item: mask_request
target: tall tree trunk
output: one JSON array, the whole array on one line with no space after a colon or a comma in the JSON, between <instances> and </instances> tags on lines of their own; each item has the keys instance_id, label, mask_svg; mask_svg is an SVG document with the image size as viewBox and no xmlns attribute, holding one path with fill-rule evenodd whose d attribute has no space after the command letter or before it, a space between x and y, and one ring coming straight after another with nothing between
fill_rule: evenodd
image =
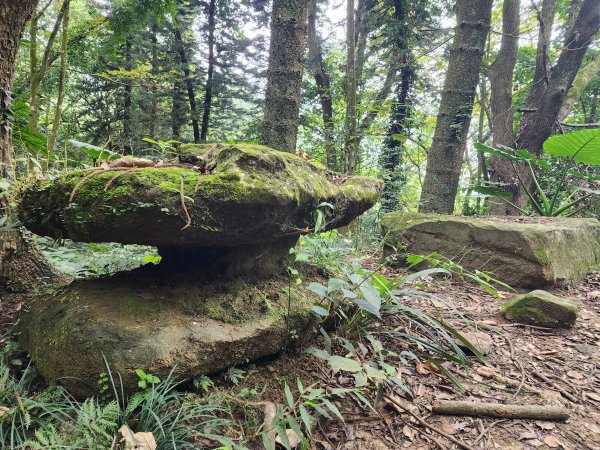
<instances>
[{"instance_id":1,"label":"tall tree trunk","mask_svg":"<svg viewBox=\"0 0 600 450\"><path fill-rule=\"evenodd\" d=\"M37 0L3 0L0 4L0 177L12 181L14 176L12 169L11 146L12 133L11 100L11 92L14 76L14 67L21 36L27 21L35 10ZM0 232L0 292L19 291L29 288L33 282L40 283L50 278L55 274L45 262L35 247L18 232ZM9 223L12 216L5 192L0 189L0 214L9 217Z\"/></svg>"},{"instance_id":2,"label":"tall tree trunk","mask_svg":"<svg viewBox=\"0 0 600 450\"><path fill-rule=\"evenodd\" d=\"M262 128L262 143L267 146L281 150L294 153L296 146L300 104L301 100L301 87L303 68L304 44L307 23L307 8L308 0L273 0L268 72L264 114Z\"/></svg>"},{"instance_id":3,"label":"tall tree trunk","mask_svg":"<svg viewBox=\"0 0 600 450\"><path fill-rule=\"evenodd\" d=\"M188 97L192 123L194 140L194 143L200 143L200 130L198 121L197 106L193 81L191 74L190 67L186 53L182 37L180 26L175 26L174 31L176 49L182 68L184 74Z\"/></svg>"},{"instance_id":4,"label":"tall tree trunk","mask_svg":"<svg viewBox=\"0 0 600 450\"><path fill-rule=\"evenodd\" d=\"M487 35L491 18L492 0L462 0L457 3L457 23L444 84L434 137L429 153L425 178L421 198L421 211L452 214L459 183L463 158L477 83Z\"/></svg>"},{"instance_id":5,"label":"tall tree trunk","mask_svg":"<svg viewBox=\"0 0 600 450\"><path fill-rule=\"evenodd\" d=\"M491 97L490 102L493 146L501 145L510 147L514 146L513 115L513 77L518 51L518 40L520 17L519 18L520 0L505 0L503 7L502 37L500 49L496 58L490 67L488 73L491 89ZM503 158L493 157L491 165L492 182L505 183L507 187L518 186L509 161ZM511 206L503 204L493 204L489 210L489 214L508 215L517 213ZM503 179L504 174L509 174L509 179Z\"/></svg>"},{"instance_id":6,"label":"tall tree trunk","mask_svg":"<svg viewBox=\"0 0 600 450\"><path fill-rule=\"evenodd\" d=\"M124 87L123 120L123 146L125 154L131 155L133 151L131 144L133 139L131 122L132 120L132 115L133 79L130 77ZM125 45L125 53L124 55L126 70L131 71L133 67L131 56L132 45L131 38L128 38Z\"/></svg>"},{"instance_id":7,"label":"tall tree trunk","mask_svg":"<svg viewBox=\"0 0 600 450\"><path fill-rule=\"evenodd\" d=\"M595 58L578 71L571 88L566 96L558 116L558 122L564 122L567 117L591 81L595 79L600 73L600 55L595 55Z\"/></svg>"},{"instance_id":8,"label":"tall tree trunk","mask_svg":"<svg viewBox=\"0 0 600 450\"><path fill-rule=\"evenodd\" d=\"M384 186L381 198L381 207L382 211L392 211L397 210L400 206L399 196L401 185L404 180L404 176L401 171L403 160L403 155L405 148L405 142L410 126L409 120L412 109L412 103L409 98L410 90L414 82L414 70L409 64L402 69L401 80L396 101L392 108L392 112L384 149L381 156L381 163L383 172Z\"/></svg>"},{"instance_id":9,"label":"tall tree trunk","mask_svg":"<svg viewBox=\"0 0 600 450\"><path fill-rule=\"evenodd\" d=\"M158 99L157 95L158 77L159 68L158 59L158 41L157 37L158 33L158 24L155 19L151 29L151 40L152 44L151 49L151 72L153 79L150 90L149 134L152 139L156 138L156 129L158 118Z\"/></svg>"},{"instance_id":10,"label":"tall tree trunk","mask_svg":"<svg viewBox=\"0 0 600 450\"><path fill-rule=\"evenodd\" d=\"M564 47L555 66L550 69L545 68L546 48L542 45L538 45L538 52L543 53L537 57L538 65L536 71L537 77L533 84L531 93L528 97L527 110L532 112L524 113L521 119L518 133L515 139L514 148L521 149L526 149L538 155L542 153L543 142L551 135L566 97L580 68L587 49L590 44L600 25L600 2L596 0L584 0ZM512 169L498 167L495 173L496 177L509 183L508 188L513 194L511 202L521 207L526 206L528 199L526 193L517 182L513 180ZM531 188L531 177L528 171L520 168L521 177L527 187ZM546 21L540 24L541 29L548 27L548 17ZM540 29L540 38L544 39L544 33ZM545 4L554 2L556 0L546 0Z\"/></svg>"},{"instance_id":11,"label":"tall tree trunk","mask_svg":"<svg viewBox=\"0 0 600 450\"><path fill-rule=\"evenodd\" d=\"M550 42L552 28L556 8L557 0L543 0L542 6L541 10L537 8L537 18L539 23L539 27L536 57L536 65L533 78L532 86L527 99L527 108L536 108L537 104L548 84L551 73L551 63L550 56L551 40Z\"/></svg>"},{"instance_id":12,"label":"tall tree trunk","mask_svg":"<svg viewBox=\"0 0 600 450\"><path fill-rule=\"evenodd\" d=\"M400 208L400 200L399 196L401 185L404 181L404 176L401 171L406 138L410 127L409 119L412 111L412 103L409 98L409 93L413 85L415 78L414 68L410 62L409 35L411 31L407 23L409 4L408 0L394 0L394 17L396 29L395 44L403 65L399 84L397 88L396 102L393 104L390 119L390 124L385 142L385 146L380 159L383 173L384 187L381 198L381 211L392 211ZM361 125L365 123L364 119Z\"/></svg>"},{"instance_id":13,"label":"tall tree trunk","mask_svg":"<svg viewBox=\"0 0 600 450\"><path fill-rule=\"evenodd\" d=\"M181 138L181 127L183 122L182 118L185 105L185 100L182 93L185 87L180 78L176 75L173 88L172 95L171 123L172 127L172 139L179 141Z\"/></svg>"},{"instance_id":14,"label":"tall tree trunk","mask_svg":"<svg viewBox=\"0 0 600 450\"><path fill-rule=\"evenodd\" d=\"M331 91L331 84L330 77L325 68L323 59L322 50L316 28L317 18L317 0L309 0L308 7L308 31L307 35L309 58L317 87L321 106L324 131L324 138L327 167L332 170L337 170L337 158L334 140L333 105Z\"/></svg>"},{"instance_id":15,"label":"tall tree trunk","mask_svg":"<svg viewBox=\"0 0 600 450\"><path fill-rule=\"evenodd\" d=\"M61 41L61 58L60 65L58 93L51 132L48 138L48 146L49 156L53 153L57 138L58 131L61 123L67 74L68 58L67 49L68 51L68 38L69 18L70 0L65 0L66 6L62 25L63 27Z\"/></svg>"},{"instance_id":16,"label":"tall tree trunk","mask_svg":"<svg viewBox=\"0 0 600 450\"><path fill-rule=\"evenodd\" d=\"M346 75L347 79L346 96L347 109L346 112L346 126L345 149L346 158L345 171L348 174L354 174L356 169L357 161L357 116L356 105L357 85L356 74L355 19L355 11L354 0L347 0L347 32L346 36L347 56Z\"/></svg>"},{"instance_id":17,"label":"tall tree trunk","mask_svg":"<svg viewBox=\"0 0 600 450\"><path fill-rule=\"evenodd\" d=\"M208 59L207 78L205 88L205 92L203 104L203 114L200 141L202 142L206 142L208 133L211 108L212 104L212 99L213 77L215 61L214 50L215 14L216 16L216 0L210 0L208 8Z\"/></svg>"},{"instance_id":18,"label":"tall tree trunk","mask_svg":"<svg viewBox=\"0 0 600 450\"><path fill-rule=\"evenodd\" d=\"M38 130L40 100L40 90L41 84L45 77L49 66L57 58L51 58L52 54L52 49L66 11L68 5L67 1L63 1L62 5L47 41L42 58L40 61L37 52L37 45L38 23L39 16L33 15L30 26L30 108L29 129L32 133Z\"/></svg>"},{"instance_id":19,"label":"tall tree trunk","mask_svg":"<svg viewBox=\"0 0 600 450\"><path fill-rule=\"evenodd\" d=\"M600 2L596 0L585 0L580 10L570 35L567 40L568 44L562 51L556 64L552 69L550 78L547 87L536 102L536 111L525 115L522 121L516 143L518 148L524 148L537 154L541 154L543 142L550 136L565 98L572 85L576 75L582 63L585 53L600 25Z\"/></svg>"}]
</instances>

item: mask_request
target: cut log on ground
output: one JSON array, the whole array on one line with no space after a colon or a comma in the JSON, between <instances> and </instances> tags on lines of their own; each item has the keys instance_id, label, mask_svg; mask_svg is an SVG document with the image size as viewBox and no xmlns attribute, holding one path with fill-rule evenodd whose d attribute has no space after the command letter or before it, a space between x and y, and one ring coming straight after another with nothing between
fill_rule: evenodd
<instances>
[{"instance_id":1,"label":"cut log on ground","mask_svg":"<svg viewBox=\"0 0 600 450\"><path fill-rule=\"evenodd\" d=\"M437 414L460 415L465 415L478 417L482 416L517 419L561 420L565 420L569 418L569 411L562 407L543 405L520 405L489 403L462 401L447 401L441 400L435 401L432 405L432 411Z\"/></svg>"}]
</instances>

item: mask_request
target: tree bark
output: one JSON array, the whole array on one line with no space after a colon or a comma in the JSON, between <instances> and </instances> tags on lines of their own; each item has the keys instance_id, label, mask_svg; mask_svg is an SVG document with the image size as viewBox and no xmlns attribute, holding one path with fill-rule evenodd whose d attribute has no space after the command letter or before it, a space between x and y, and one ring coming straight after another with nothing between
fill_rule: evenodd
<instances>
[{"instance_id":1,"label":"tree bark","mask_svg":"<svg viewBox=\"0 0 600 450\"><path fill-rule=\"evenodd\" d=\"M516 147L526 149L537 154L541 154L543 142L549 137L557 120L560 109L582 63L585 53L600 25L600 2L596 0L585 0L580 10L570 35L567 40L568 44L562 51L556 64L552 69L550 78L547 87L535 103L537 108L535 113L526 114L523 119L516 140Z\"/></svg>"},{"instance_id":2,"label":"tree bark","mask_svg":"<svg viewBox=\"0 0 600 450\"><path fill-rule=\"evenodd\" d=\"M214 52L214 40L215 24L216 4L216 0L210 0L208 8L208 57L207 78L205 88L205 92L203 104L203 112L202 125L200 139L201 142L206 142L208 133L211 108L212 104L212 99L213 77L215 61Z\"/></svg>"},{"instance_id":3,"label":"tree bark","mask_svg":"<svg viewBox=\"0 0 600 450\"><path fill-rule=\"evenodd\" d=\"M124 87L123 110L123 144L124 154L130 155L134 153L131 144L133 139L131 126L132 118L133 92L133 79L129 78ZM131 57L132 43L131 38L128 38L125 45L124 59L125 61L126 70L131 71L133 67Z\"/></svg>"},{"instance_id":4,"label":"tree bark","mask_svg":"<svg viewBox=\"0 0 600 450\"><path fill-rule=\"evenodd\" d=\"M317 87L321 106L324 132L324 139L327 167L332 170L337 170L337 157L333 137L334 133L333 112L333 107L330 76L326 71L323 59L322 51L316 28L317 18L317 0L309 0L308 7L308 31L307 35L309 58Z\"/></svg>"},{"instance_id":5,"label":"tree bark","mask_svg":"<svg viewBox=\"0 0 600 450\"><path fill-rule=\"evenodd\" d=\"M346 126L345 149L346 158L345 171L348 174L354 174L356 169L358 144L357 135L357 122L356 99L357 91L356 68L356 50L355 43L356 39L355 32L355 11L354 0L347 0L347 14L346 18L347 24L346 42L347 50L347 56L346 75L347 79L346 96Z\"/></svg>"},{"instance_id":6,"label":"tree bark","mask_svg":"<svg viewBox=\"0 0 600 450\"><path fill-rule=\"evenodd\" d=\"M595 58L584 67L579 70L573 82L573 84L566 96L558 116L558 122L564 122L567 117L587 87L600 73L600 55L595 55Z\"/></svg>"},{"instance_id":7,"label":"tree bark","mask_svg":"<svg viewBox=\"0 0 600 450\"><path fill-rule=\"evenodd\" d=\"M14 77L14 67L21 37L27 21L35 10L38 0L3 0L0 4L0 177L12 181L14 177L11 153L12 128L11 107L11 93ZM34 282L40 283L56 275L45 262L35 247L18 232L0 232L0 292L21 291L31 287ZM10 223L12 215L7 199L6 192L0 191L0 214L8 217Z\"/></svg>"},{"instance_id":8,"label":"tree bark","mask_svg":"<svg viewBox=\"0 0 600 450\"><path fill-rule=\"evenodd\" d=\"M181 64L185 79L185 83L187 90L191 116L192 125L193 129L194 143L200 143L200 130L198 122L197 105L194 88L193 80L191 76L190 67L186 53L182 37L180 26L175 26L173 31L174 33L176 50Z\"/></svg>"},{"instance_id":9,"label":"tree bark","mask_svg":"<svg viewBox=\"0 0 600 450\"><path fill-rule=\"evenodd\" d=\"M48 140L48 152L50 156L53 153L57 138L58 131L61 123L67 75L68 57L67 51L68 49L68 38L69 18L70 0L65 0L66 5L62 25L63 27L61 41L61 55L58 92L57 101L55 109L52 127Z\"/></svg>"},{"instance_id":10,"label":"tree bark","mask_svg":"<svg viewBox=\"0 0 600 450\"><path fill-rule=\"evenodd\" d=\"M158 56L158 24L155 19L151 29L151 40L152 44L151 49L151 73L153 78L151 86L149 91L150 95L149 129L149 134L152 139L156 138L156 129L158 118L158 104L157 91L159 67Z\"/></svg>"},{"instance_id":11,"label":"tree bark","mask_svg":"<svg viewBox=\"0 0 600 450\"><path fill-rule=\"evenodd\" d=\"M272 9L269 60L264 114L262 126L262 143L272 148L293 153L295 152L299 119L301 87L303 68L304 45L307 23L307 8L308 0L274 0Z\"/></svg>"},{"instance_id":12,"label":"tree bark","mask_svg":"<svg viewBox=\"0 0 600 450\"><path fill-rule=\"evenodd\" d=\"M491 18L492 0L464 0L457 3L457 23L444 84L434 137L429 153L425 178L421 198L421 211L452 214L459 182L465 146L470 122L477 83L487 35Z\"/></svg>"},{"instance_id":13,"label":"tree bark","mask_svg":"<svg viewBox=\"0 0 600 450\"><path fill-rule=\"evenodd\" d=\"M386 212L395 210L400 208L399 194L405 175L401 172L406 138L410 127L408 120L412 111L412 103L409 94L415 80L415 72L410 60L409 38L410 28L406 22L409 10L409 2L405 0L394 0L394 19L397 30L395 37L395 44L397 48L397 54L401 57L403 66L401 72L400 82L397 88L396 100L392 107L389 126L380 161L383 173L384 186L381 198L381 210ZM364 119L361 123L361 128L365 121Z\"/></svg>"},{"instance_id":14,"label":"tree bark","mask_svg":"<svg viewBox=\"0 0 600 450\"><path fill-rule=\"evenodd\" d=\"M40 86L46 75L48 69L51 63L50 58L53 46L57 36L68 5L65 0L62 5L47 41L41 61L39 59L37 55L37 49L38 17L37 15L32 18L30 28L30 107L29 130L33 133L37 132L39 119L40 95Z\"/></svg>"},{"instance_id":15,"label":"tree bark","mask_svg":"<svg viewBox=\"0 0 600 450\"><path fill-rule=\"evenodd\" d=\"M503 5L503 16L501 45L497 57L490 67L488 74L491 90L490 102L493 144L495 146L501 145L510 147L514 146L513 118L513 77L518 51L518 38L520 18L519 16L520 0L506 0ZM511 186L518 187L510 162L503 158L493 157L491 163L492 181L506 184L509 189ZM512 207L502 204L491 205L488 212L491 214L510 215L517 213ZM510 179L503 179L507 174Z\"/></svg>"}]
</instances>

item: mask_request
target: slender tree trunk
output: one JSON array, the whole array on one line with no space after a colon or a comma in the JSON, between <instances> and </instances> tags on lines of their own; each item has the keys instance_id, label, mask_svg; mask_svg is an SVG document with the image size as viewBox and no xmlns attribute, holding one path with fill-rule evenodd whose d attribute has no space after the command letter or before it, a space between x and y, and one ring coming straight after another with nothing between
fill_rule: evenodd
<instances>
[{"instance_id":1,"label":"slender tree trunk","mask_svg":"<svg viewBox=\"0 0 600 450\"><path fill-rule=\"evenodd\" d=\"M271 31L267 85L262 131L262 144L280 150L295 153L299 116L301 87L303 68L304 45L307 23L307 8L308 0L273 0L273 5L271 21Z\"/></svg>"},{"instance_id":2,"label":"slender tree trunk","mask_svg":"<svg viewBox=\"0 0 600 450\"><path fill-rule=\"evenodd\" d=\"M549 53L551 45L550 41L552 28L556 8L557 0L543 0L542 6L541 10L537 9L537 17L539 24L539 29L536 56L536 64L532 86L527 99L527 107L532 109L537 107L537 103L541 97L547 86L551 75L551 62Z\"/></svg>"},{"instance_id":3,"label":"slender tree trunk","mask_svg":"<svg viewBox=\"0 0 600 450\"><path fill-rule=\"evenodd\" d=\"M183 120L182 121L183 112L185 104L185 100L182 93L185 88L184 84L178 77L174 81L172 96L171 123L172 127L172 139L179 141L181 138L181 128Z\"/></svg>"},{"instance_id":4,"label":"slender tree trunk","mask_svg":"<svg viewBox=\"0 0 600 450\"><path fill-rule=\"evenodd\" d=\"M457 3L457 23L447 71L433 140L429 153L425 178L421 198L421 211L452 214L459 183L463 158L477 83L487 35L491 18L492 0L462 0Z\"/></svg>"},{"instance_id":5,"label":"slender tree trunk","mask_svg":"<svg viewBox=\"0 0 600 450\"><path fill-rule=\"evenodd\" d=\"M208 133L211 108L212 103L213 76L215 63L214 48L215 16L216 14L216 0L210 0L208 8L208 61L207 76L203 106L203 114L200 141L202 142L206 142Z\"/></svg>"},{"instance_id":6,"label":"slender tree trunk","mask_svg":"<svg viewBox=\"0 0 600 450\"><path fill-rule=\"evenodd\" d=\"M156 131L158 119L158 100L157 96L158 76L159 69L158 62L158 41L157 37L158 33L158 25L156 19L152 25L151 34L151 40L152 44L151 51L151 73L153 78L150 90L150 94L149 133L151 138L156 138Z\"/></svg>"},{"instance_id":7,"label":"slender tree trunk","mask_svg":"<svg viewBox=\"0 0 600 450\"><path fill-rule=\"evenodd\" d=\"M29 99L30 113L28 125L30 132L37 132L38 122L39 98L39 86L37 70L38 65L37 50L38 19L37 14L34 14L30 21L29 28L30 39L29 56L29 75L30 87Z\"/></svg>"},{"instance_id":8,"label":"slender tree trunk","mask_svg":"<svg viewBox=\"0 0 600 450\"><path fill-rule=\"evenodd\" d=\"M403 66L397 92L396 101L393 105L390 120L390 124L385 142L385 147L381 155L381 164L383 173L384 187L381 198L381 211L392 211L400 208L400 194L401 185L405 180L404 174L401 172L405 147L405 143L410 127L409 119L412 111L412 103L409 98L409 94L415 79L414 69L410 62L409 35L411 31L406 22L410 3L406 0L394 0L394 18L397 29L395 43L397 47L397 52L401 57Z\"/></svg>"},{"instance_id":9,"label":"slender tree trunk","mask_svg":"<svg viewBox=\"0 0 600 450\"><path fill-rule=\"evenodd\" d=\"M562 51L556 64L552 69L550 78L547 87L536 102L536 112L524 115L516 141L517 148L524 148L537 154L541 154L543 142L549 137L553 129L566 96L582 63L585 53L600 25L600 2L596 0L585 0L581 8L570 35L567 40L568 44Z\"/></svg>"},{"instance_id":10,"label":"slender tree trunk","mask_svg":"<svg viewBox=\"0 0 600 450\"><path fill-rule=\"evenodd\" d=\"M0 177L12 181L14 176L11 154L12 124L12 119L10 111L11 103L11 92L14 76L14 68L21 36L27 21L35 10L37 0L3 0L0 4ZM10 291L22 291L31 287L32 282L40 283L50 278L55 274L45 262L35 247L18 232L0 232L0 293ZM9 217L8 223L12 222L12 216L5 192L0 191L0 214Z\"/></svg>"},{"instance_id":11,"label":"slender tree trunk","mask_svg":"<svg viewBox=\"0 0 600 450\"><path fill-rule=\"evenodd\" d=\"M392 211L397 210L400 206L399 196L401 185L405 180L404 174L401 171L403 160L403 155L405 148L405 142L410 126L409 120L412 109L412 103L409 98L409 94L415 79L414 70L409 64L402 69L401 80L396 101L392 108L392 114L390 118L390 124L385 143L386 147L382 153L381 162L383 172L384 186L381 198L381 207L382 211Z\"/></svg>"},{"instance_id":12,"label":"slender tree trunk","mask_svg":"<svg viewBox=\"0 0 600 450\"><path fill-rule=\"evenodd\" d=\"M133 139L131 126L132 116L133 79L129 78L124 87L123 120L123 146L125 154L131 155L133 150L131 144ZM133 67L131 59L132 43L130 38L128 38L125 45L125 55L124 53L126 70L130 71Z\"/></svg>"},{"instance_id":13,"label":"slender tree trunk","mask_svg":"<svg viewBox=\"0 0 600 450\"><path fill-rule=\"evenodd\" d=\"M578 71L571 88L566 96L558 116L558 122L564 122L567 117L587 87L600 73L600 55L595 55L595 58Z\"/></svg>"},{"instance_id":14,"label":"slender tree trunk","mask_svg":"<svg viewBox=\"0 0 600 450\"><path fill-rule=\"evenodd\" d=\"M593 96L592 98L589 116L587 120L588 123L596 123L597 119L597 109L598 103L599 89L600 88L596 87L593 92Z\"/></svg>"},{"instance_id":15,"label":"slender tree trunk","mask_svg":"<svg viewBox=\"0 0 600 450\"><path fill-rule=\"evenodd\" d=\"M542 9L540 24L540 38L543 42L538 45L536 76L527 104L528 112L522 116L519 127L519 131L515 139L514 148L521 149L526 149L537 155L541 154L544 141L551 135L566 97L580 68L587 49L590 44L600 25L600 2L596 0L584 0L570 33L566 40L567 44L563 49L555 66L550 69L547 68L547 54L545 45L546 31L552 21L551 16L545 16ZM526 206L528 199L524 190L514 178L512 168L508 166L497 167L494 176L508 183L508 188L513 194L511 201L520 207ZM522 179L527 188L531 189L532 180L528 171L521 167L519 171ZM545 0L544 5L546 10L552 10L556 0Z\"/></svg>"},{"instance_id":16,"label":"slender tree trunk","mask_svg":"<svg viewBox=\"0 0 600 450\"><path fill-rule=\"evenodd\" d=\"M520 0L506 0L503 4L503 10L502 37L500 49L488 72L491 88L491 97L490 102L493 144L495 146L501 145L509 147L514 147L513 114L513 77L518 51L518 38L520 18L519 16ZM510 162L503 158L493 157L491 165L493 182L506 184L508 188L518 185ZM518 213L511 206L503 204L492 204L488 212L492 214L501 215L510 215ZM509 179L505 179L504 175L509 175Z\"/></svg>"},{"instance_id":17,"label":"slender tree trunk","mask_svg":"<svg viewBox=\"0 0 600 450\"><path fill-rule=\"evenodd\" d=\"M357 161L357 116L356 105L357 85L356 74L355 19L355 11L354 0L347 0L347 32L346 36L347 56L346 77L347 77L346 100L347 105L346 116L346 130L345 149L346 157L345 172L349 174L354 174L356 169Z\"/></svg>"},{"instance_id":18,"label":"slender tree trunk","mask_svg":"<svg viewBox=\"0 0 600 450\"><path fill-rule=\"evenodd\" d=\"M33 133L38 131L40 100L40 87L46 75L49 66L57 58L51 58L52 49L57 36L68 5L67 1L63 1L62 5L50 34L43 53L42 59L40 60L37 53L38 15L33 15L30 26L30 38L31 42L30 49L30 107L29 130Z\"/></svg>"},{"instance_id":19,"label":"slender tree trunk","mask_svg":"<svg viewBox=\"0 0 600 450\"><path fill-rule=\"evenodd\" d=\"M307 36L309 56L311 65L318 91L322 112L326 158L327 165L330 170L337 170L337 158L335 146L333 139L334 132L333 111L333 105L331 93L331 84L330 77L324 66L322 51L316 27L317 19L317 0L309 0L308 7L308 31Z\"/></svg>"},{"instance_id":20,"label":"slender tree trunk","mask_svg":"<svg viewBox=\"0 0 600 450\"><path fill-rule=\"evenodd\" d=\"M185 83L187 90L192 122L194 141L194 143L200 143L200 130L198 121L197 106L193 81L188 60L185 49L180 28L177 25L174 29L175 42L176 48L185 78Z\"/></svg>"},{"instance_id":21,"label":"slender tree trunk","mask_svg":"<svg viewBox=\"0 0 600 450\"><path fill-rule=\"evenodd\" d=\"M65 0L66 5L64 18L62 23L63 27L61 41L61 55L58 92L57 100L52 127L48 140L48 146L49 156L53 153L57 138L58 131L61 123L67 74L68 58L67 49L68 51L68 39L69 17L70 0Z\"/></svg>"}]
</instances>

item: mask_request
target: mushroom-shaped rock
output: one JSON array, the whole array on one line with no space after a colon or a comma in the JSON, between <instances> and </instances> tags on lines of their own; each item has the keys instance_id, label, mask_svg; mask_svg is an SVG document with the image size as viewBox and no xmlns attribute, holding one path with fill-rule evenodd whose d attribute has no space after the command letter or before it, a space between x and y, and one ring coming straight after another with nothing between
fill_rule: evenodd
<instances>
[{"instance_id":1,"label":"mushroom-shaped rock","mask_svg":"<svg viewBox=\"0 0 600 450\"><path fill-rule=\"evenodd\" d=\"M125 167L114 164L96 169L76 172L30 186L24 193L19 215L26 227L37 234L82 241L153 245L160 248L197 247L235 247L261 244L296 238L313 227L315 210L324 202L332 205L322 208L327 215L323 230L344 226L376 203L381 189L381 181L372 178L355 176L347 177L328 171L319 165L295 155L256 145L182 145L180 164L156 164L150 167Z\"/></svg>"}]
</instances>

